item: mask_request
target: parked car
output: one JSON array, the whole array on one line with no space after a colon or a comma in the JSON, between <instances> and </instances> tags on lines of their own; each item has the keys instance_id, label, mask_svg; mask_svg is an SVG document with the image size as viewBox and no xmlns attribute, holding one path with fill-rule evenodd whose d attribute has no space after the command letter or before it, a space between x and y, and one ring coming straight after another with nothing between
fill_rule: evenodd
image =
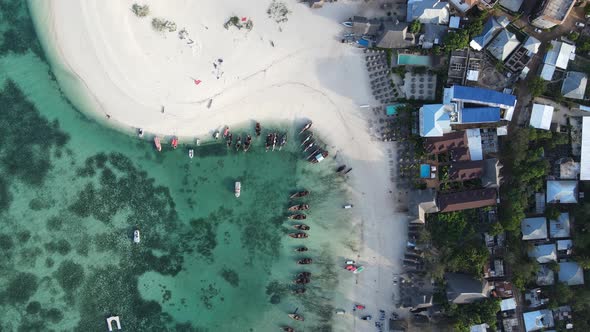
<instances>
[{"instance_id":1,"label":"parked car","mask_svg":"<svg viewBox=\"0 0 590 332\"><path fill-rule=\"evenodd\" d=\"M585 27L585 24L581 22L577 22L574 24L578 27Z\"/></svg>"},{"instance_id":2,"label":"parked car","mask_svg":"<svg viewBox=\"0 0 590 332\"><path fill-rule=\"evenodd\" d=\"M542 33L542 30L538 28L536 28L535 27L534 32L538 33Z\"/></svg>"}]
</instances>

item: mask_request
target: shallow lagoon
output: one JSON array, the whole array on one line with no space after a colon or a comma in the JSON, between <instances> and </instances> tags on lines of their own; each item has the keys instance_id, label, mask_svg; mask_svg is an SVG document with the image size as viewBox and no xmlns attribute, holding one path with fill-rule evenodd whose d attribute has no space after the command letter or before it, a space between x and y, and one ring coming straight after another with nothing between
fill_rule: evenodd
<instances>
[{"instance_id":1,"label":"shallow lagoon","mask_svg":"<svg viewBox=\"0 0 590 332\"><path fill-rule=\"evenodd\" d=\"M334 174L332 158L319 165L311 165L301 158L292 124L276 125L292 134L285 150L265 153L260 138L248 153L230 151L222 144L208 143L196 148L196 158L189 159L184 145L173 151L166 145L162 153L156 153L150 142L127 136L89 120L70 106L61 94L40 51L26 9L21 1L8 1L1 9L4 37L0 51L0 225L1 270L0 283L0 329L30 331L65 330L106 331L104 318L111 314L119 315L126 331L205 330L276 331L283 323L308 330L328 330L331 322L338 276L345 275L338 267L340 247L348 245L348 212L340 208L346 201L343 180ZM312 227L308 240L294 240L286 236L292 223L285 218L291 192L303 187L313 192L305 201L311 205L310 218L305 222ZM304 296L290 295L290 279L300 270L293 260L300 256L313 256L313 282ZM306 323L290 323L285 314L297 308L306 316ZM309 255L296 255L292 249L301 242L311 248ZM232 195L235 180L242 180L242 195L238 200ZM131 238L134 228L142 229L141 245L134 245ZM5 38L18 33L20 38Z\"/></svg>"}]
</instances>

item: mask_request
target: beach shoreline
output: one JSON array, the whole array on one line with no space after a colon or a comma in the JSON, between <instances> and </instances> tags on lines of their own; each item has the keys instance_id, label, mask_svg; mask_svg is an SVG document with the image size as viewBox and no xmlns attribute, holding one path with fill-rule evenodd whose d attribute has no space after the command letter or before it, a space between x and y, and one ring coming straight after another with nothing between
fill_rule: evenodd
<instances>
[{"instance_id":1,"label":"beach shoreline","mask_svg":"<svg viewBox=\"0 0 590 332\"><path fill-rule=\"evenodd\" d=\"M75 3L56 1L28 1L38 34L58 81L64 92L75 106L102 124L133 135L141 127L147 135L176 136L184 143L193 141L198 136L203 142L224 126L271 122L291 122L297 128L310 119L315 129L328 144L328 150L341 163L353 168L348 181L351 189L354 237L359 241L356 260L367 268L364 272L341 279L339 287L350 304L345 317L334 319L336 329L362 331L374 330L373 325L359 320L357 315L350 315L353 303L364 303L374 316L379 308L391 312L394 308L393 294L397 292L392 276L401 273L401 261L405 244L406 217L396 212L395 184L390 180L388 160L396 160L386 150L396 150L391 143L376 142L368 132L369 111L358 106L375 102L370 92L362 51L341 43L338 36L344 28L338 23L363 10L362 4L341 2L314 11L295 1L285 1L290 11L287 22L277 23L267 17L266 11L271 1L261 1L254 5L235 0L213 1L199 5L198 12L191 3L172 7L161 1L146 1L153 15L144 19L136 17L130 10L133 1L110 2L90 1ZM190 47L177 36L178 32L160 33L153 31L149 22L154 15L176 21L179 29L185 28L194 42ZM222 28L223 22L233 14L254 21L254 28L250 31Z\"/></svg>"}]
</instances>

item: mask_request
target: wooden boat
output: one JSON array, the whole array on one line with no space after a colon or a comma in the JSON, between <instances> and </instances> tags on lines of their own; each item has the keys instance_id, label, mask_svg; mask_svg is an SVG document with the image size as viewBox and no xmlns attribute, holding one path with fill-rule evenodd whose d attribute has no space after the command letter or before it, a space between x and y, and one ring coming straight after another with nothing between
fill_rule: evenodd
<instances>
[{"instance_id":1,"label":"wooden boat","mask_svg":"<svg viewBox=\"0 0 590 332\"><path fill-rule=\"evenodd\" d=\"M301 146L303 146L313 138L313 134L311 131L310 134L304 139L300 145Z\"/></svg>"},{"instance_id":2,"label":"wooden boat","mask_svg":"<svg viewBox=\"0 0 590 332\"><path fill-rule=\"evenodd\" d=\"M241 140L241 136L238 136L236 143L236 151L238 151L240 149L242 141Z\"/></svg>"},{"instance_id":3,"label":"wooden boat","mask_svg":"<svg viewBox=\"0 0 590 332\"><path fill-rule=\"evenodd\" d=\"M302 214L294 214L296 215L292 215L288 217L289 219L298 220L302 220L306 219L306 215Z\"/></svg>"},{"instance_id":4,"label":"wooden boat","mask_svg":"<svg viewBox=\"0 0 590 332\"><path fill-rule=\"evenodd\" d=\"M281 151L283 146L285 146L287 142L287 135L286 133L282 135L280 139L279 146L279 151Z\"/></svg>"},{"instance_id":5,"label":"wooden boat","mask_svg":"<svg viewBox=\"0 0 590 332\"><path fill-rule=\"evenodd\" d=\"M275 133L271 134L273 135L272 150L273 151L274 151L276 146L277 142L278 135Z\"/></svg>"},{"instance_id":6,"label":"wooden boat","mask_svg":"<svg viewBox=\"0 0 590 332\"><path fill-rule=\"evenodd\" d=\"M293 290L293 294L303 294L307 291L306 290L305 288L298 288Z\"/></svg>"},{"instance_id":7,"label":"wooden boat","mask_svg":"<svg viewBox=\"0 0 590 332\"><path fill-rule=\"evenodd\" d=\"M228 136L229 132L229 127L226 127L224 131L223 136L225 138Z\"/></svg>"},{"instance_id":8,"label":"wooden boat","mask_svg":"<svg viewBox=\"0 0 590 332\"><path fill-rule=\"evenodd\" d=\"M346 22L342 22L342 25L346 26L344 27L352 28L353 26L353 22L349 21L344 21Z\"/></svg>"},{"instance_id":9,"label":"wooden boat","mask_svg":"<svg viewBox=\"0 0 590 332\"><path fill-rule=\"evenodd\" d=\"M228 149L230 146L231 148L231 146L233 139L233 134L231 133L230 132L227 136L226 141Z\"/></svg>"},{"instance_id":10,"label":"wooden boat","mask_svg":"<svg viewBox=\"0 0 590 332\"><path fill-rule=\"evenodd\" d=\"M304 317L301 315L293 313L288 315L291 319L299 321L304 321Z\"/></svg>"},{"instance_id":11,"label":"wooden boat","mask_svg":"<svg viewBox=\"0 0 590 332\"><path fill-rule=\"evenodd\" d=\"M178 145L178 138L174 137L171 142L171 147L172 145L173 149L176 149Z\"/></svg>"},{"instance_id":12,"label":"wooden boat","mask_svg":"<svg viewBox=\"0 0 590 332\"><path fill-rule=\"evenodd\" d=\"M310 129L312 125L312 122L311 121L305 125L302 129L299 134L301 134L306 131Z\"/></svg>"},{"instance_id":13,"label":"wooden boat","mask_svg":"<svg viewBox=\"0 0 590 332\"><path fill-rule=\"evenodd\" d=\"M310 226L303 224L296 224L292 226L295 227L293 228L300 230L310 230Z\"/></svg>"},{"instance_id":14,"label":"wooden boat","mask_svg":"<svg viewBox=\"0 0 590 332\"><path fill-rule=\"evenodd\" d=\"M265 147L266 152L268 152L268 149L269 151L271 144L272 146L272 134L268 134L266 138Z\"/></svg>"},{"instance_id":15,"label":"wooden boat","mask_svg":"<svg viewBox=\"0 0 590 332\"><path fill-rule=\"evenodd\" d=\"M257 137L260 136L261 132L261 127L260 123L257 122L255 126L255 132Z\"/></svg>"},{"instance_id":16,"label":"wooden boat","mask_svg":"<svg viewBox=\"0 0 590 332\"><path fill-rule=\"evenodd\" d=\"M304 246L303 247L299 247L293 250L296 252L307 252L308 250L308 248Z\"/></svg>"},{"instance_id":17,"label":"wooden boat","mask_svg":"<svg viewBox=\"0 0 590 332\"><path fill-rule=\"evenodd\" d=\"M307 204L299 204L297 205L291 206L291 207L287 209L290 211L294 211L307 210L309 209L309 205Z\"/></svg>"},{"instance_id":18,"label":"wooden boat","mask_svg":"<svg viewBox=\"0 0 590 332\"><path fill-rule=\"evenodd\" d=\"M308 234L303 232L298 232L300 233L291 233L288 235L292 238L307 238L308 236Z\"/></svg>"},{"instance_id":19,"label":"wooden boat","mask_svg":"<svg viewBox=\"0 0 590 332\"><path fill-rule=\"evenodd\" d=\"M282 331L287 332L294 332L296 331L292 328L287 326L285 326L281 328Z\"/></svg>"},{"instance_id":20,"label":"wooden boat","mask_svg":"<svg viewBox=\"0 0 590 332\"><path fill-rule=\"evenodd\" d=\"M318 163L325 159L328 155L328 151L322 151L314 156L314 158L309 161L312 163ZM346 171L345 175L347 173Z\"/></svg>"},{"instance_id":21,"label":"wooden boat","mask_svg":"<svg viewBox=\"0 0 590 332\"><path fill-rule=\"evenodd\" d=\"M315 155L321 151L321 148L318 148L314 150L311 154L307 156L307 160L310 161L311 161L312 157L313 159Z\"/></svg>"},{"instance_id":22,"label":"wooden boat","mask_svg":"<svg viewBox=\"0 0 590 332\"><path fill-rule=\"evenodd\" d=\"M236 198L240 197L241 191L241 184L238 180L236 183L235 181L235 196Z\"/></svg>"},{"instance_id":23,"label":"wooden boat","mask_svg":"<svg viewBox=\"0 0 590 332\"><path fill-rule=\"evenodd\" d=\"M220 134L219 131L215 131L214 136L213 134L214 139L217 139L215 140L219 139Z\"/></svg>"},{"instance_id":24,"label":"wooden boat","mask_svg":"<svg viewBox=\"0 0 590 332\"><path fill-rule=\"evenodd\" d=\"M305 258L297 260L297 264L301 265L305 265L312 264L313 260L310 258Z\"/></svg>"},{"instance_id":25,"label":"wooden boat","mask_svg":"<svg viewBox=\"0 0 590 332\"><path fill-rule=\"evenodd\" d=\"M193 159L194 155L194 149L189 149L188 154L189 158L192 159Z\"/></svg>"},{"instance_id":26,"label":"wooden boat","mask_svg":"<svg viewBox=\"0 0 590 332\"><path fill-rule=\"evenodd\" d=\"M341 165L343 166L338 167L336 171L338 173L343 172L346 167L346 165Z\"/></svg>"},{"instance_id":27,"label":"wooden boat","mask_svg":"<svg viewBox=\"0 0 590 332\"><path fill-rule=\"evenodd\" d=\"M293 280L294 284L308 284L310 281L310 279L306 278L298 278Z\"/></svg>"},{"instance_id":28,"label":"wooden boat","mask_svg":"<svg viewBox=\"0 0 590 332\"><path fill-rule=\"evenodd\" d=\"M302 273L298 273L296 277L299 278L310 278L312 274L310 273L312 272L300 272Z\"/></svg>"},{"instance_id":29,"label":"wooden boat","mask_svg":"<svg viewBox=\"0 0 590 332\"><path fill-rule=\"evenodd\" d=\"M304 149L303 151L306 152L315 145L315 141L313 141L307 145Z\"/></svg>"},{"instance_id":30,"label":"wooden boat","mask_svg":"<svg viewBox=\"0 0 590 332\"><path fill-rule=\"evenodd\" d=\"M157 137L154 137L154 143L156 150L160 152L162 149L159 137L155 136Z\"/></svg>"},{"instance_id":31,"label":"wooden boat","mask_svg":"<svg viewBox=\"0 0 590 332\"><path fill-rule=\"evenodd\" d=\"M247 135L246 140L244 146L244 152L247 152L249 149L251 145L251 143L252 137L249 135Z\"/></svg>"},{"instance_id":32,"label":"wooden boat","mask_svg":"<svg viewBox=\"0 0 590 332\"><path fill-rule=\"evenodd\" d=\"M302 191L297 192L290 196L291 199L303 197L308 195L310 192L306 190Z\"/></svg>"},{"instance_id":33,"label":"wooden boat","mask_svg":"<svg viewBox=\"0 0 590 332\"><path fill-rule=\"evenodd\" d=\"M143 129L142 128L138 128L138 135L141 139L143 137L144 133Z\"/></svg>"}]
</instances>

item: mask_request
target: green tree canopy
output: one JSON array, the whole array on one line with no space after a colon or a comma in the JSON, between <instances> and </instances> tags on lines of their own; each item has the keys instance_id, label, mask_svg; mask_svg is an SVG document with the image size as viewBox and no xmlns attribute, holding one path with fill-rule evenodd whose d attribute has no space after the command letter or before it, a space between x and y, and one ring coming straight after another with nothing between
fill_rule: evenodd
<instances>
[{"instance_id":1,"label":"green tree canopy","mask_svg":"<svg viewBox=\"0 0 590 332\"><path fill-rule=\"evenodd\" d=\"M469 33L465 30L460 30L453 33L448 33L443 39L443 43L448 51L452 51L468 47L469 43Z\"/></svg>"},{"instance_id":2,"label":"green tree canopy","mask_svg":"<svg viewBox=\"0 0 590 332\"><path fill-rule=\"evenodd\" d=\"M533 77L529 82L528 86L531 94L533 97L537 97L541 95L545 92L546 88L546 83L542 78L538 77Z\"/></svg>"},{"instance_id":3,"label":"green tree canopy","mask_svg":"<svg viewBox=\"0 0 590 332\"><path fill-rule=\"evenodd\" d=\"M415 20L413 21L412 21L409 27L409 31L412 33L419 33L421 30L422 25L419 20Z\"/></svg>"}]
</instances>

